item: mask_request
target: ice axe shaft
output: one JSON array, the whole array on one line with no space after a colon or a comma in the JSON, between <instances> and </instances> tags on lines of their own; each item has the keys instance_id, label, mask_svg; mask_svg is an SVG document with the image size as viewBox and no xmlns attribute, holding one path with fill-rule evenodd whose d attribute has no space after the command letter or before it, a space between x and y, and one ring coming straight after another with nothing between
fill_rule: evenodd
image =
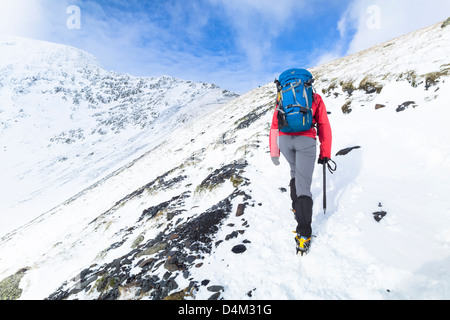
<instances>
[{"instance_id":1,"label":"ice axe shaft","mask_svg":"<svg viewBox=\"0 0 450 320\"><path fill-rule=\"evenodd\" d=\"M323 163L323 204L324 214L326 214L326 165L327 164Z\"/></svg>"},{"instance_id":2,"label":"ice axe shaft","mask_svg":"<svg viewBox=\"0 0 450 320\"><path fill-rule=\"evenodd\" d=\"M327 167L331 174L332 174L336 171L337 167L336 163L333 160L329 159L328 160L323 162L323 204L324 214L326 214L326 201L327 203L326 194L326 168L327 170ZM333 165L329 164L332 163Z\"/></svg>"}]
</instances>

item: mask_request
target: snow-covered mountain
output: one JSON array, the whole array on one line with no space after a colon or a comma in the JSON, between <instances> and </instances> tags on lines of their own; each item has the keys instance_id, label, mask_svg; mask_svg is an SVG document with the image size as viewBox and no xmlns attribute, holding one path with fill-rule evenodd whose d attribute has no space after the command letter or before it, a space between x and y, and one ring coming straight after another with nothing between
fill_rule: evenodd
<instances>
[{"instance_id":1,"label":"snow-covered mountain","mask_svg":"<svg viewBox=\"0 0 450 320\"><path fill-rule=\"evenodd\" d=\"M79 136L66 128L61 135L47 137L46 152L66 137L78 142L60 144L67 148L67 159L74 171L66 174L70 180L89 169L84 181L92 183L69 199L1 239L0 246L0 293L1 297L27 299L320 299L450 299L450 204L448 199L450 142L446 125L450 100L450 28L441 22L354 55L311 69L316 79L316 88L326 103L333 131L333 151L338 170L327 178L327 212L322 210L322 169L317 165L312 188L314 199L313 231L315 237L310 254L296 257L292 230L296 228L288 194L289 168L283 158L279 167L273 166L268 151L268 137L275 97L275 86L270 83L221 105L193 115L188 126L169 124L164 137L153 144L143 145L133 161L117 160L121 152L110 154L108 138L95 140L98 152L107 154L93 162L74 161L85 140L92 144L91 132L83 131ZM73 95L81 88L66 79L59 91L47 96L49 100ZM89 113L92 122L98 124L95 108L87 102L77 107L70 98L70 108ZM122 114L108 111L101 118L107 128L122 129L108 123L109 116ZM2 111L2 126L11 126L21 119L18 112L6 123ZM109 96L95 80L84 87L97 83L94 96ZM129 122L139 138L141 130L140 120ZM56 176L57 185L48 180L47 190L57 189L61 180ZM191 114L187 106L181 106L179 114ZM11 133L11 143L23 141ZM221 102L231 94L226 93L215 100ZM42 175L54 173L49 165ZM25 87L25 77L15 85ZM133 108L125 99L122 108ZM151 124L160 132L160 122ZM1 99L11 99L2 91ZM129 98L134 99L141 93L135 92ZM128 76L127 81L141 81Z\"/></svg>"},{"instance_id":2,"label":"snow-covered mountain","mask_svg":"<svg viewBox=\"0 0 450 320\"><path fill-rule=\"evenodd\" d=\"M51 209L91 184L131 161L162 142L174 127L186 125L198 115L214 109L237 95L219 88L212 84L191 82L165 76L158 78L141 78L106 71L99 66L94 57L76 48L39 41L7 37L0 37L0 122L1 158L0 175L7 184L2 184L0 195L0 218L9 220L0 227L0 236Z\"/></svg>"}]
</instances>

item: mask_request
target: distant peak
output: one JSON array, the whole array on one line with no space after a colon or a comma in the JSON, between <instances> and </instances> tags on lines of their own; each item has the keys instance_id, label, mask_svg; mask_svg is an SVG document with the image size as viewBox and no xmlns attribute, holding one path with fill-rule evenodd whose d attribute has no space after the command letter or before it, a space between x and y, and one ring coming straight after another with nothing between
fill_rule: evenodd
<instances>
[{"instance_id":1,"label":"distant peak","mask_svg":"<svg viewBox=\"0 0 450 320\"><path fill-rule=\"evenodd\" d=\"M13 63L24 64L39 67L43 67L46 63L52 66L60 64L65 66L69 63L74 67L79 67L83 68L84 66L101 67L98 61L94 56L87 52L71 46L41 40L37 40L13 36L0 35L0 68L3 63Z\"/></svg>"}]
</instances>

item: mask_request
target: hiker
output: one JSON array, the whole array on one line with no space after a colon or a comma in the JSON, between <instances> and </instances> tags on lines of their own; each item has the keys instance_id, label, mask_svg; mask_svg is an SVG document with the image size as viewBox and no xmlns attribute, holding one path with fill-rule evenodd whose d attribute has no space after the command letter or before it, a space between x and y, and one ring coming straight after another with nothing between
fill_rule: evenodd
<instances>
[{"instance_id":1,"label":"hiker","mask_svg":"<svg viewBox=\"0 0 450 320\"><path fill-rule=\"evenodd\" d=\"M274 164L279 165L280 150L290 166L290 194L292 201L292 207L298 224L296 230L297 251L308 252L312 231L311 227L313 203L311 189L312 179L316 158L317 135L320 142L320 150L318 163L325 165L331 158L332 133L325 105L320 95L313 92L312 87L313 80L310 72L303 69L290 69L280 75L279 80L275 81L278 91L275 110L270 131L270 154ZM312 119L300 118L304 125L308 121L312 122L309 126L294 128L287 128L296 119L292 120L293 114L307 115L307 111ZM288 109L292 108L292 112Z\"/></svg>"}]
</instances>

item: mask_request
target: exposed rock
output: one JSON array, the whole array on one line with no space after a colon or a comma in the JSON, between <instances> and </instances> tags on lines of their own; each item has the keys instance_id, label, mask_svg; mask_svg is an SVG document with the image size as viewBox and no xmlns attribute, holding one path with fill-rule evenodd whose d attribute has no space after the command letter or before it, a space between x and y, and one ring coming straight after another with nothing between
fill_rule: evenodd
<instances>
[{"instance_id":1,"label":"exposed rock","mask_svg":"<svg viewBox=\"0 0 450 320\"><path fill-rule=\"evenodd\" d=\"M214 285L207 287L207 290L211 292L217 292L224 291L224 287L219 285Z\"/></svg>"},{"instance_id":2,"label":"exposed rock","mask_svg":"<svg viewBox=\"0 0 450 320\"><path fill-rule=\"evenodd\" d=\"M140 257L146 255L151 255L155 253L163 250L166 248L167 244L166 242L160 242L162 243L158 243L151 247L144 250L137 254L137 257Z\"/></svg>"},{"instance_id":3,"label":"exposed rock","mask_svg":"<svg viewBox=\"0 0 450 320\"><path fill-rule=\"evenodd\" d=\"M173 206L173 203L181 197L179 196L175 196L170 200L161 203L156 206L154 206L144 210L138 222L146 218L150 219L156 217L157 215L168 211L171 206Z\"/></svg>"},{"instance_id":4,"label":"exposed rock","mask_svg":"<svg viewBox=\"0 0 450 320\"><path fill-rule=\"evenodd\" d=\"M175 233L168 236L170 237L167 237L171 240L173 240L179 238L179 235Z\"/></svg>"},{"instance_id":5,"label":"exposed rock","mask_svg":"<svg viewBox=\"0 0 450 320\"><path fill-rule=\"evenodd\" d=\"M238 217L244 214L245 204L239 204L236 211L236 216Z\"/></svg>"},{"instance_id":6,"label":"exposed rock","mask_svg":"<svg viewBox=\"0 0 450 320\"><path fill-rule=\"evenodd\" d=\"M377 211L379 212L375 212L373 213L374 219L378 222L379 222L386 216L387 212L383 211Z\"/></svg>"},{"instance_id":7,"label":"exposed rock","mask_svg":"<svg viewBox=\"0 0 450 320\"><path fill-rule=\"evenodd\" d=\"M135 248L144 240L144 236L143 235L139 235L133 242L131 247L134 248Z\"/></svg>"},{"instance_id":8,"label":"exposed rock","mask_svg":"<svg viewBox=\"0 0 450 320\"><path fill-rule=\"evenodd\" d=\"M252 297L252 293L257 289L255 287L254 289L247 292L247 296Z\"/></svg>"},{"instance_id":9,"label":"exposed rock","mask_svg":"<svg viewBox=\"0 0 450 320\"><path fill-rule=\"evenodd\" d=\"M174 257L169 257L164 264L164 268L171 272L173 272L179 269L179 268L177 264L177 259Z\"/></svg>"},{"instance_id":10,"label":"exposed rock","mask_svg":"<svg viewBox=\"0 0 450 320\"><path fill-rule=\"evenodd\" d=\"M220 292L216 292L218 293L214 293L210 298L207 299L210 300L218 300L220 296Z\"/></svg>"},{"instance_id":11,"label":"exposed rock","mask_svg":"<svg viewBox=\"0 0 450 320\"><path fill-rule=\"evenodd\" d=\"M408 108L408 107L412 105L413 108L417 107L416 103L413 101L407 101L403 103L397 107L396 111L399 112L403 111Z\"/></svg>"},{"instance_id":12,"label":"exposed rock","mask_svg":"<svg viewBox=\"0 0 450 320\"><path fill-rule=\"evenodd\" d=\"M242 118L235 122L237 125L236 129L238 130L243 129L248 127L254 122L260 118L273 108L271 107L274 107L270 104L266 105L259 106Z\"/></svg>"},{"instance_id":13,"label":"exposed rock","mask_svg":"<svg viewBox=\"0 0 450 320\"><path fill-rule=\"evenodd\" d=\"M206 279L201 281L201 285L204 285L205 286L209 284L210 280Z\"/></svg>"},{"instance_id":14,"label":"exposed rock","mask_svg":"<svg viewBox=\"0 0 450 320\"><path fill-rule=\"evenodd\" d=\"M137 265L141 268L143 268L148 265L149 265L155 261L155 259L154 258L150 258L148 259L147 259L143 261Z\"/></svg>"},{"instance_id":15,"label":"exposed rock","mask_svg":"<svg viewBox=\"0 0 450 320\"><path fill-rule=\"evenodd\" d=\"M225 240L229 240L233 238L236 238L237 237L239 233L237 231L233 231L233 232L225 237Z\"/></svg>"},{"instance_id":16,"label":"exposed rock","mask_svg":"<svg viewBox=\"0 0 450 320\"><path fill-rule=\"evenodd\" d=\"M125 237L113 248L120 247L140 224L151 223L152 218L159 225L165 227L157 235L145 242L146 234L139 235L132 243L133 248L126 254L109 262L91 269L85 269L75 278L67 281L46 299L57 300L75 298L77 294L83 291L92 295L92 298L102 300L112 300L120 298L123 294L129 294L131 288L135 289L137 299L145 297L155 300L184 296L172 291L178 288L177 277L181 275L185 279L193 280L190 276L190 268L200 268L204 262L197 262L206 254L212 253L213 243L217 243L215 236L221 225L231 214L234 207L233 200L237 197L244 198L236 211L236 215L241 215L245 209L247 202L251 197L237 187L230 195L217 203L204 212L195 216L179 219L176 223L170 222L169 213L180 214L184 212L185 204L184 199L191 196L190 192L185 192L169 200L144 210L135 227L123 229ZM247 164L235 162L215 171L203 181L203 185L211 185L224 182L233 177L247 181L242 175ZM139 195L145 190L152 190L155 185L162 185L166 175L163 175L117 203L117 207L132 198ZM238 237L241 232L236 230L227 236L227 240ZM237 253L247 250L244 245L236 246ZM162 280L154 272L160 272L164 270ZM212 297L216 299L220 298L220 292L216 292ZM191 286L190 290L198 289ZM219 287L212 287L220 291ZM163 219L158 217L167 217Z\"/></svg>"},{"instance_id":17,"label":"exposed rock","mask_svg":"<svg viewBox=\"0 0 450 320\"><path fill-rule=\"evenodd\" d=\"M232 248L232 252L237 254L245 252L247 250L246 246L241 244L242 245L237 245Z\"/></svg>"},{"instance_id":18,"label":"exposed rock","mask_svg":"<svg viewBox=\"0 0 450 320\"><path fill-rule=\"evenodd\" d=\"M223 183L227 180L232 180L233 186L238 187L245 179L241 175L244 168L249 164L246 162L242 163L238 162L231 163L233 164L226 165L221 168L216 170L205 178L197 188L197 193L205 190L209 190L209 191L213 189L217 186Z\"/></svg>"}]
</instances>

